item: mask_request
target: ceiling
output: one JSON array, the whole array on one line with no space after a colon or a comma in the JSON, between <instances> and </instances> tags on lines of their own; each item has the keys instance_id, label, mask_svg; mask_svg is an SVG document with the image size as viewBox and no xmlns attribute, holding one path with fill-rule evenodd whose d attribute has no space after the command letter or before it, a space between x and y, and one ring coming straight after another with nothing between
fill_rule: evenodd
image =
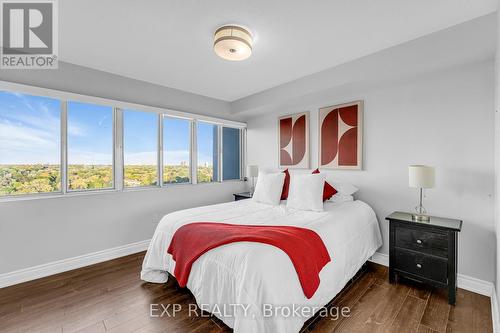
<instances>
[{"instance_id":1,"label":"ceiling","mask_svg":"<svg viewBox=\"0 0 500 333\"><path fill-rule=\"evenodd\" d=\"M386 49L298 79L266 90L256 94L231 102L231 113L240 115L247 119L259 114L295 108L299 105L305 106L314 104L323 96L327 96L330 101L340 97L351 96L355 99L371 89L378 89L410 80L414 80L427 74L439 76L448 71L465 68L469 65L475 65L488 62L493 64L496 48L497 13L492 13Z\"/></svg>"},{"instance_id":2,"label":"ceiling","mask_svg":"<svg viewBox=\"0 0 500 333\"><path fill-rule=\"evenodd\" d=\"M78 1L60 1L60 59L67 62L227 101L233 101L299 78L367 55L495 11L497 6L497 0L317 0L313 1L283 0L218 0L208 1L186 0L159 0L143 1L121 0L82 0ZM252 57L242 62L231 62L218 58L212 50L212 34L217 27L229 23L246 25L256 36Z\"/></svg>"}]
</instances>

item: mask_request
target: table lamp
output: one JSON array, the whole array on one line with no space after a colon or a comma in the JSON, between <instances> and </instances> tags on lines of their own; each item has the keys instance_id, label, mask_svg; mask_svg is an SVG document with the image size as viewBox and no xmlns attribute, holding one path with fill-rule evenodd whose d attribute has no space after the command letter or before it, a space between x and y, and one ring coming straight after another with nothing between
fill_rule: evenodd
<instances>
[{"instance_id":1,"label":"table lamp","mask_svg":"<svg viewBox=\"0 0 500 333\"><path fill-rule=\"evenodd\" d=\"M251 178L252 180L252 184L250 190L250 194L253 195L255 189L254 178L258 176L258 166L256 165L248 165L247 168L247 177Z\"/></svg>"},{"instance_id":2,"label":"table lamp","mask_svg":"<svg viewBox=\"0 0 500 333\"><path fill-rule=\"evenodd\" d=\"M423 197L423 188L433 188L435 183L435 172L434 167L427 166L423 165L409 165L409 187L414 188L420 188L420 196L419 205L415 207L416 213L412 214L412 218L417 221L429 221L430 219L425 208L424 208L422 203Z\"/></svg>"}]
</instances>

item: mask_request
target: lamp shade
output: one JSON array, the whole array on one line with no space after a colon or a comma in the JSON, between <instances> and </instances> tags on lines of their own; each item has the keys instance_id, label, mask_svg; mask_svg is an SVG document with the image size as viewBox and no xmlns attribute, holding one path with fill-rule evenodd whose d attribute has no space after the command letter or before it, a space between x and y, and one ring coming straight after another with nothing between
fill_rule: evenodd
<instances>
[{"instance_id":1,"label":"lamp shade","mask_svg":"<svg viewBox=\"0 0 500 333\"><path fill-rule=\"evenodd\" d=\"M434 167L422 165L409 165L409 187L416 188L433 188L435 183L435 171Z\"/></svg>"},{"instance_id":2,"label":"lamp shade","mask_svg":"<svg viewBox=\"0 0 500 333\"><path fill-rule=\"evenodd\" d=\"M258 166L256 165L248 165L247 168L247 177L257 177L258 175Z\"/></svg>"},{"instance_id":3,"label":"lamp shade","mask_svg":"<svg viewBox=\"0 0 500 333\"><path fill-rule=\"evenodd\" d=\"M242 27L234 25L226 25L228 26L223 26L217 29L214 34L214 50L217 55L224 59L234 61L238 61L246 59L252 54L252 47L253 39L251 33L246 29Z\"/></svg>"}]
</instances>

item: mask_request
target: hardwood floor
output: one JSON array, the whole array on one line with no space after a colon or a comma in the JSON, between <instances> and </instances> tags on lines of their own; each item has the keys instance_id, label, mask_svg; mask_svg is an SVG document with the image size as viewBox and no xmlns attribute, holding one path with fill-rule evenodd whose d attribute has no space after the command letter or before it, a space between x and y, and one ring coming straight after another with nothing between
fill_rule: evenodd
<instances>
[{"instance_id":1,"label":"hardwood floor","mask_svg":"<svg viewBox=\"0 0 500 333\"><path fill-rule=\"evenodd\" d=\"M231 330L216 318L189 316L189 304L196 304L193 296L185 289L180 289L174 279L165 284L154 284L144 283L138 278L144 252L103 263L6 288L0 289L0 332L183 332L227 332ZM451 332L492 332L490 298L459 289L457 296L457 306L448 306L446 291L429 289L410 282L404 282L394 285L388 284L388 268L370 263L331 303L334 308L350 307L350 317L317 317L310 320L302 327L302 332L416 332L420 333ZM173 317L149 317L151 303L167 305L177 303L182 304L182 310Z\"/></svg>"}]
</instances>

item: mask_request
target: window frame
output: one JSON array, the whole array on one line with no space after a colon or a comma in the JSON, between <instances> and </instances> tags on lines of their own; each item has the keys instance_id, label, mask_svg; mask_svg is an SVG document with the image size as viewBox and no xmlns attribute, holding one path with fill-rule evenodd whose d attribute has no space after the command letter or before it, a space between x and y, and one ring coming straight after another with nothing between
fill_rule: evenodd
<instances>
[{"instance_id":1,"label":"window frame","mask_svg":"<svg viewBox=\"0 0 500 333\"><path fill-rule=\"evenodd\" d=\"M197 129L198 123L202 123L210 125L216 126L217 132L217 173L216 171L217 176L215 180L215 178L210 182L197 182L197 184L206 184L221 183L222 179L221 172L222 174L221 153L222 143L221 130L222 126L218 123L201 120L195 120L195 129L196 135L194 143L196 147L196 162L198 158L198 142L197 137L198 127ZM196 163L196 167L194 171L196 174L196 179L198 175L198 163Z\"/></svg>"},{"instance_id":2,"label":"window frame","mask_svg":"<svg viewBox=\"0 0 500 333\"><path fill-rule=\"evenodd\" d=\"M12 93L18 93L35 97L38 97L56 99L59 103L60 110L59 111L59 122L60 126L59 139L59 178L60 176L59 190L50 192L38 192L21 194L7 195L0 196L0 203L4 199L12 199L16 200L26 198L47 197L60 196L65 193L65 189L63 187L63 172L65 172L63 165L63 161L66 161L63 157L63 136L66 134L63 132L63 128L65 129L68 127L63 126L63 106L64 101L50 96L28 92L15 90L4 89L0 89L0 90L5 91ZM64 117L66 117L65 113Z\"/></svg>"},{"instance_id":3,"label":"window frame","mask_svg":"<svg viewBox=\"0 0 500 333\"><path fill-rule=\"evenodd\" d=\"M194 120L190 118L177 116L172 116L165 113L160 115L160 120L162 129L161 130L161 168L162 176L160 184L160 187L166 187L184 185L195 184L193 182L192 165L193 157L192 159L193 151L193 125ZM188 121L189 129L189 158L188 156L189 164L188 174L189 180L190 181L186 182L172 183L164 182L163 176L164 168L164 155L163 157L164 149L163 145L164 141L163 133L164 135L164 121L166 118L175 119L180 119Z\"/></svg>"},{"instance_id":4,"label":"window frame","mask_svg":"<svg viewBox=\"0 0 500 333\"><path fill-rule=\"evenodd\" d=\"M125 186L125 123L124 125L125 113L126 111L133 112L144 112L140 110L115 108L117 109L117 142L117 160L119 166L117 170L122 172L121 177L118 175L116 175L116 180L123 182L117 187L120 187L125 191L146 189L157 188L161 188L160 174L162 177L162 173L160 171L160 142L162 133L160 133L161 114L156 114L156 126L157 132L156 136L157 140L156 147L157 147L156 156L157 154L156 165L157 169L156 176L157 185L133 186Z\"/></svg>"},{"instance_id":5,"label":"window frame","mask_svg":"<svg viewBox=\"0 0 500 333\"><path fill-rule=\"evenodd\" d=\"M69 167L68 158L68 150L69 146L68 141L68 103L72 102L88 104L95 104L109 107L110 106L71 99L61 101L65 104L65 122L64 126L65 134L65 146L66 154L65 169L66 175L65 180L61 182L61 186L64 186L66 193L92 192L101 191L111 191L117 189L117 174L119 174L116 167L117 163L117 144L120 144L123 148L123 118L121 113L120 129L121 134L117 128L117 107L111 107L112 123L112 153L111 157L112 165L112 180L111 187L87 189L69 189L68 174ZM123 184L123 175L120 180ZM63 143L61 140L61 146Z\"/></svg>"},{"instance_id":6,"label":"window frame","mask_svg":"<svg viewBox=\"0 0 500 333\"><path fill-rule=\"evenodd\" d=\"M182 185L205 185L244 180L244 167L246 163L246 123L169 109L85 95L15 83L0 81L0 90L56 99L60 100L60 164L61 191L55 192L20 194L0 196L0 202L39 199L55 198L72 196L102 194L117 192L123 192L149 190L157 190ZM111 107L113 118L113 152L112 163L113 187L100 189L76 190L69 190L68 185L68 114L67 105L69 101L94 104ZM158 143L158 185L130 187L124 187L124 142L123 111L127 109L139 112L157 113ZM190 182L180 183L163 183L163 117L180 118L190 120ZM198 121L213 124L218 127L218 178L212 182L197 183L197 129L196 125ZM228 127L240 129L240 179L222 180L222 127Z\"/></svg>"},{"instance_id":7,"label":"window frame","mask_svg":"<svg viewBox=\"0 0 500 333\"><path fill-rule=\"evenodd\" d=\"M246 162L244 156L244 145L243 140L246 139L246 132L244 133L245 128L241 128L232 126L221 125L220 128L220 163L220 176L221 182L235 182L244 180L244 170L243 166ZM239 178L231 179L224 180L223 175L223 163L224 159L223 152L223 129L224 127L228 128L237 129L239 130L239 162L240 160L239 169Z\"/></svg>"}]
</instances>

